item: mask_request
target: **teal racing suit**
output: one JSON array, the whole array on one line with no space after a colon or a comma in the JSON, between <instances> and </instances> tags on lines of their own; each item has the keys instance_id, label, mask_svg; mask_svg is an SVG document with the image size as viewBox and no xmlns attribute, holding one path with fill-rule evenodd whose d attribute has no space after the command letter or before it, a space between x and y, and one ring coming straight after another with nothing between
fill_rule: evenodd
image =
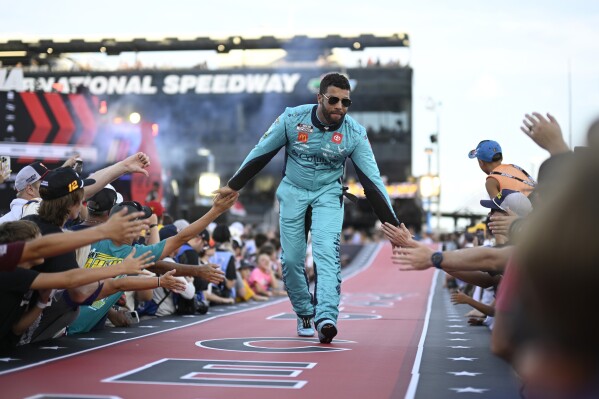
<instances>
[{"instance_id":1,"label":"teal racing suit","mask_svg":"<svg viewBox=\"0 0 599 399\"><path fill-rule=\"evenodd\" d=\"M301 317L314 317L316 325L325 318L337 322L341 283L340 264L340 236L344 213L342 180L346 158L351 159L368 200L380 220L398 226L398 222L383 183L364 127L347 115L338 124L326 126L319 121L316 114L317 106L309 104L287 109L275 121L246 158L227 186L238 191L274 157L281 147L285 147L285 159L284 176L277 190L277 196L280 206L280 229L282 252L283 279L295 313ZM306 221L305 216L311 208L311 219L312 249L315 268L315 294L311 296L305 271L306 241Z\"/></svg>"}]
</instances>

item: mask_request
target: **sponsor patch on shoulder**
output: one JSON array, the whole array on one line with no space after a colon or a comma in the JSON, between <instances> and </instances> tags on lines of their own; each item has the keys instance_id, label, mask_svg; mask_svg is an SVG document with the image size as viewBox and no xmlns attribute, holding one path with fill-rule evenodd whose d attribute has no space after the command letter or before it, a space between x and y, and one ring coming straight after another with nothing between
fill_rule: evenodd
<instances>
[{"instance_id":1,"label":"sponsor patch on shoulder","mask_svg":"<svg viewBox=\"0 0 599 399\"><path fill-rule=\"evenodd\" d=\"M312 133L314 128L312 125L304 124L301 123L297 125L297 131L299 132Z\"/></svg>"}]
</instances>

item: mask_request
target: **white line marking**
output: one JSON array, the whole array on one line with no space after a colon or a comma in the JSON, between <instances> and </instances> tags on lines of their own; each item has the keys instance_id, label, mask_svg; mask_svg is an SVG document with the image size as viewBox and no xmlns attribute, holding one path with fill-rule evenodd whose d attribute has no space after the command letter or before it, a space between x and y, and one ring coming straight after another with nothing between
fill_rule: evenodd
<instances>
[{"instance_id":1,"label":"white line marking","mask_svg":"<svg viewBox=\"0 0 599 399\"><path fill-rule=\"evenodd\" d=\"M412 376L404 399L414 399L420 375L419 372L424 346L424 341L425 341L430 319L433 298L436 287L437 279L440 270L436 269L432 279L428 300L424 324L418 347L418 348L412 372Z\"/></svg>"}]
</instances>

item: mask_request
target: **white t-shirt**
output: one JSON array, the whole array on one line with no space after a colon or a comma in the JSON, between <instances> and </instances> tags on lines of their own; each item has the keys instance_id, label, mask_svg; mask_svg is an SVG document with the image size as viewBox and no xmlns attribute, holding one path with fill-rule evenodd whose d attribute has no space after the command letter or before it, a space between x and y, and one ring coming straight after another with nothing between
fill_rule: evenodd
<instances>
[{"instance_id":1,"label":"white t-shirt","mask_svg":"<svg viewBox=\"0 0 599 399\"><path fill-rule=\"evenodd\" d=\"M158 304L167 294L168 296L160 305L156 312L156 316L167 316L175 313L174 301L172 295L169 295L169 291L162 288L161 286L153 290L153 301ZM195 294L195 287L193 283L193 278L189 278L191 281L184 277L174 277L177 279L186 283L186 289L183 291L172 291L180 295L186 299L192 299ZM173 258L167 257L162 260L169 262L174 262Z\"/></svg>"},{"instance_id":2,"label":"white t-shirt","mask_svg":"<svg viewBox=\"0 0 599 399\"><path fill-rule=\"evenodd\" d=\"M20 198L16 198L10 202L10 211L6 214L0 218L0 224L3 223L13 221L18 221L23 217L32 214L37 214L41 200L40 198L36 198L32 200L28 200ZM26 203L31 202L28 204Z\"/></svg>"}]
</instances>

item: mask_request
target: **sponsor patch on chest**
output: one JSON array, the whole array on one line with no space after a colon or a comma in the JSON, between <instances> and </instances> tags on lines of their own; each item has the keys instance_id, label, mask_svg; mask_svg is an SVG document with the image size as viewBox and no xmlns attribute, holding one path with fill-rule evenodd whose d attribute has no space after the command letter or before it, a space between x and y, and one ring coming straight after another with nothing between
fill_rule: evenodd
<instances>
[{"instance_id":1,"label":"sponsor patch on chest","mask_svg":"<svg viewBox=\"0 0 599 399\"><path fill-rule=\"evenodd\" d=\"M308 133L303 132L299 132L298 135L297 141L301 143L306 143L308 140Z\"/></svg>"},{"instance_id":2,"label":"sponsor patch on chest","mask_svg":"<svg viewBox=\"0 0 599 399\"><path fill-rule=\"evenodd\" d=\"M337 132L335 132L332 136L332 137L331 141L336 144L340 144L343 138L343 136L341 133Z\"/></svg>"},{"instance_id":3,"label":"sponsor patch on chest","mask_svg":"<svg viewBox=\"0 0 599 399\"><path fill-rule=\"evenodd\" d=\"M296 128L298 132L312 133L314 128L312 125L305 124L299 123Z\"/></svg>"}]
</instances>

